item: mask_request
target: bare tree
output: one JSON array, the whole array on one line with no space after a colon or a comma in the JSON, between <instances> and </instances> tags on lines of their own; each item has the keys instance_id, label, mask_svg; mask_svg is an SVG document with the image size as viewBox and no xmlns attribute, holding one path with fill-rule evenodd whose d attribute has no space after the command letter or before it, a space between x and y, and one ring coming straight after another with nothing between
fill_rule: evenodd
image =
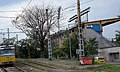
<instances>
[{"instance_id":1,"label":"bare tree","mask_svg":"<svg viewBox=\"0 0 120 72\"><path fill-rule=\"evenodd\" d=\"M12 21L15 26L19 29L23 31L26 35L32 38L34 39L32 40L36 40L38 44L38 48L39 47L41 48L42 56L43 58L45 54L43 53L45 53L44 50L45 46L44 48L44 42L47 35L48 30L49 30L51 29L53 25L57 24L57 8L55 8L51 6L44 7L43 5L43 7L39 6L33 6L27 9L20 15L19 14L19 18L15 20ZM49 25L47 29L47 22L46 18L47 20L46 13L46 9L48 9L48 17Z\"/></svg>"}]
</instances>

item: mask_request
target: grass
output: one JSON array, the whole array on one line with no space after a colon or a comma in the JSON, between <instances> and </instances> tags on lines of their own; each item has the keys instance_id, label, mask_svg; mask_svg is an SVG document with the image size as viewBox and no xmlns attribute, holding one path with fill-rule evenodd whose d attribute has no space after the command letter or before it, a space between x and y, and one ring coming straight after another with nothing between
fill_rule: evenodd
<instances>
[{"instance_id":1,"label":"grass","mask_svg":"<svg viewBox=\"0 0 120 72\"><path fill-rule=\"evenodd\" d=\"M70 62L75 63L79 63L79 61L77 60L67 60L59 59L55 59L55 61L62 62Z\"/></svg>"},{"instance_id":2,"label":"grass","mask_svg":"<svg viewBox=\"0 0 120 72\"><path fill-rule=\"evenodd\" d=\"M77 70L80 69L73 66L68 66L60 64L56 64L47 62L48 63L44 62L41 62L44 64L46 64L46 65L51 67L51 66L63 69L68 70ZM64 60L58 59L54 59L54 61L61 62L71 62L69 63L74 62L79 62L76 60ZM17 61L19 61L28 62L32 60L30 59L17 59ZM39 62L40 62L40 61L39 60Z\"/></svg>"},{"instance_id":3,"label":"grass","mask_svg":"<svg viewBox=\"0 0 120 72\"><path fill-rule=\"evenodd\" d=\"M80 69L81 72L120 72L120 66L112 65L112 64L95 64L95 65L100 65L96 67L91 66L91 67L87 67L88 68ZM58 67L67 70L68 69L68 70L79 70L79 68L73 66L71 67L71 66L57 65L57 64L47 63L48 66L55 66L55 67ZM76 60L61 60L61 59L56 59L54 61L57 61L57 62L68 62L69 63L69 62L72 63L73 62L73 63L79 63L79 61ZM20 59L20 60L22 60L22 61L30 61L30 59ZM18 59L19 60L19 59ZM84 66L83 67L84 67Z\"/></svg>"},{"instance_id":4,"label":"grass","mask_svg":"<svg viewBox=\"0 0 120 72\"><path fill-rule=\"evenodd\" d=\"M120 66L118 66L110 64L105 64L101 65L97 67L89 67L83 70L87 70L91 72L120 72Z\"/></svg>"}]
</instances>

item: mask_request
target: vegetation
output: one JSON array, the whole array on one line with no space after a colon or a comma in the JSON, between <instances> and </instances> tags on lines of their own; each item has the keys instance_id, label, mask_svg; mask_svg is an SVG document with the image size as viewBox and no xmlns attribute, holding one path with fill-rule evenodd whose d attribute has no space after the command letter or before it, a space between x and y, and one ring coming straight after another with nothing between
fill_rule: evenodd
<instances>
[{"instance_id":1,"label":"vegetation","mask_svg":"<svg viewBox=\"0 0 120 72\"><path fill-rule=\"evenodd\" d=\"M61 50L63 49L58 48L60 49L55 49L53 53L54 57L58 59L63 56L65 55L63 51Z\"/></svg>"},{"instance_id":2,"label":"vegetation","mask_svg":"<svg viewBox=\"0 0 120 72\"><path fill-rule=\"evenodd\" d=\"M25 58L34 58L43 57L41 56L42 54L40 47L38 47L38 45L37 41L32 38L27 39L23 39L17 42L16 43L15 38L9 38L9 40L5 38L3 39L3 43L0 45L9 44L15 45L16 49L16 57ZM61 48L55 48L53 51L53 56L56 58L69 58L70 56L69 57L70 53L69 43L68 34L68 30L65 36L65 39L63 43ZM90 38L87 42L86 40L85 47L85 55L87 56L91 56L97 53L96 49L97 49L95 45L96 45L96 38ZM77 49L79 49L78 44L78 36L76 31L72 32L70 35L71 47L72 57L75 57L73 58L77 57L76 50ZM48 57L47 44L47 40L45 40L45 46L44 51L45 49L45 53L44 57Z\"/></svg>"},{"instance_id":3,"label":"vegetation","mask_svg":"<svg viewBox=\"0 0 120 72\"><path fill-rule=\"evenodd\" d=\"M97 43L96 38L89 38L89 40L85 42L85 56L90 56L94 55L98 53L97 51L98 47Z\"/></svg>"},{"instance_id":4,"label":"vegetation","mask_svg":"<svg viewBox=\"0 0 120 72\"><path fill-rule=\"evenodd\" d=\"M41 57L41 55L40 48L36 47L38 46L36 42L37 41L35 41L32 39L23 39L19 41L17 45L16 43L16 57L25 58L36 58ZM44 52L47 52L46 47L45 49L46 51ZM44 56L47 57L47 55Z\"/></svg>"},{"instance_id":5,"label":"vegetation","mask_svg":"<svg viewBox=\"0 0 120 72\"><path fill-rule=\"evenodd\" d=\"M69 41L69 37L68 39L69 35L68 33L70 32L66 31L66 33L64 34L66 34L64 38L65 38L62 44L62 47L59 49L54 50L54 54L56 58L56 56L63 57L67 58L70 57L70 48L69 44L70 46ZM96 54L97 54L98 45L97 44L96 38L89 38L89 40L84 41L85 45L85 49L84 47L85 51L85 56L88 57L92 57ZM70 34L71 47L71 51L72 57L76 58L77 57L76 50L77 49L79 49L78 42L78 38L77 29L75 29L75 31L71 33Z\"/></svg>"},{"instance_id":6,"label":"vegetation","mask_svg":"<svg viewBox=\"0 0 120 72\"><path fill-rule=\"evenodd\" d=\"M120 45L120 31L115 31L117 32L116 36L115 40L116 38L116 43L119 47Z\"/></svg>"},{"instance_id":7,"label":"vegetation","mask_svg":"<svg viewBox=\"0 0 120 72\"><path fill-rule=\"evenodd\" d=\"M63 56L67 58L70 57L70 44L69 44L71 41L71 53L72 57L77 57L76 53L76 49L80 48L78 46L78 41L77 36L78 38L77 31L75 31L70 34L69 33L67 29L65 37L63 38L65 38L62 44L62 48L61 49L64 53L65 55ZM69 35L70 37L70 42L69 39Z\"/></svg>"},{"instance_id":8,"label":"vegetation","mask_svg":"<svg viewBox=\"0 0 120 72\"><path fill-rule=\"evenodd\" d=\"M41 57L45 57L45 39L47 35L47 33L51 28L52 30L52 28L56 23L57 25L57 8L53 8L55 7L49 5L47 6L48 5L43 5L43 7L41 6L37 6L29 7L28 9L24 10L22 14L17 17L16 20L14 20L12 21L15 26L19 29L23 31L25 34L31 38L33 38L31 39L37 42L35 42L38 48L40 48L41 52L40 50ZM48 15L46 13L46 8L48 11ZM47 25L47 20L49 23L48 27ZM47 18L48 17L48 20Z\"/></svg>"},{"instance_id":9,"label":"vegetation","mask_svg":"<svg viewBox=\"0 0 120 72\"><path fill-rule=\"evenodd\" d=\"M19 57L19 58L37 58L42 56L40 56L41 54L40 54L40 48L37 47L38 46L37 44L36 41L34 41L33 39L21 39L22 40L16 41L16 38L15 37L7 39L7 38L3 38L3 40L2 43L0 45L14 45L15 46L15 52L16 54L15 55L16 55L16 57ZM45 48L46 51L47 52L47 49ZM47 57L47 55L44 56ZM47 54L47 53L46 53Z\"/></svg>"},{"instance_id":10,"label":"vegetation","mask_svg":"<svg viewBox=\"0 0 120 72\"><path fill-rule=\"evenodd\" d=\"M97 67L90 67L83 70L87 70L89 72L119 72L120 71L120 67L115 65L109 64L105 64Z\"/></svg>"},{"instance_id":11,"label":"vegetation","mask_svg":"<svg viewBox=\"0 0 120 72\"><path fill-rule=\"evenodd\" d=\"M14 45L15 43L15 37L11 38L8 38L10 39L4 38L3 37L3 41L0 45Z\"/></svg>"}]
</instances>

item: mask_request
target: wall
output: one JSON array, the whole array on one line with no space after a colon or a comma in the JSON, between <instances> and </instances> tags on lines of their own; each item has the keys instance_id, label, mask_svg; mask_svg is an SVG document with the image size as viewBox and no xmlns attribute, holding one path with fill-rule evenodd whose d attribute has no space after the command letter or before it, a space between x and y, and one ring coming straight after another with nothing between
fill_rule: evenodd
<instances>
[{"instance_id":1,"label":"wall","mask_svg":"<svg viewBox=\"0 0 120 72\"><path fill-rule=\"evenodd\" d=\"M110 48L103 48L98 50L100 50L99 54L100 56L104 56L107 61L110 61L110 53L114 53L112 54L117 53L119 53L119 59L113 60L116 61L120 61L120 47L112 47Z\"/></svg>"}]
</instances>

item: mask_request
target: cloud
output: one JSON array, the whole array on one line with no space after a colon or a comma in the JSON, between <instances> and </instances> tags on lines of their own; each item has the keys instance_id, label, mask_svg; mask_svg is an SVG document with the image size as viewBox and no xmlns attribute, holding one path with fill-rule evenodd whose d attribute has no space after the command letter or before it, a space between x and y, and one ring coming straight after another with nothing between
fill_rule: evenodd
<instances>
[{"instance_id":1,"label":"cloud","mask_svg":"<svg viewBox=\"0 0 120 72\"><path fill-rule=\"evenodd\" d=\"M119 5L120 1L120 0L93 0L93 1L81 5L81 10L82 10L90 6L91 7L89 15L89 21L97 20L101 19L112 18L116 17L119 13L120 3ZM69 7L72 6L77 6L77 0L32 0L31 5L30 3L30 7L32 5L41 5L46 4L44 5L50 4L55 6L56 7L62 6L62 9L65 11L62 11L62 14L63 12L66 19L62 22L61 23L62 25L67 27L68 21L69 18L74 15L77 14L77 7L75 7L67 8ZM16 2L9 5L9 4L5 6L0 7L0 11L2 10L6 11L5 10L9 11L8 10L12 11L11 10L19 11L17 10L23 10L23 7L24 9L30 0L23 0L19 3L17 2L16 4ZM11 26L12 25L11 22L12 19L1 19L0 17L0 24L1 28L0 29L3 28L4 28L9 25ZM116 32L114 32L116 28L117 31L118 27L117 28L115 27L119 25L118 24L117 22L116 25L112 25L107 27L104 27L104 31L103 34L107 37L110 35L108 34L107 33L108 29L112 29L113 28L114 30L113 29L114 34L110 36L113 37L114 37L115 33ZM12 17L17 16L15 15L22 13L20 12L11 13L5 12L7 13L0 13L0 16L11 16L9 17L14 16ZM91 0L81 0L81 3L83 3ZM68 9L64 10L66 7L67 9L68 8ZM8 0L10 1L12 0ZM72 10L73 9L75 10Z\"/></svg>"},{"instance_id":2,"label":"cloud","mask_svg":"<svg viewBox=\"0 0 120 72\"><path fill-rule=\"evenodd\" d=\"M25 0L1 0L0 3L0 7L8 6L20 3L24 1Z\"/></svg>"}]
</instances>

